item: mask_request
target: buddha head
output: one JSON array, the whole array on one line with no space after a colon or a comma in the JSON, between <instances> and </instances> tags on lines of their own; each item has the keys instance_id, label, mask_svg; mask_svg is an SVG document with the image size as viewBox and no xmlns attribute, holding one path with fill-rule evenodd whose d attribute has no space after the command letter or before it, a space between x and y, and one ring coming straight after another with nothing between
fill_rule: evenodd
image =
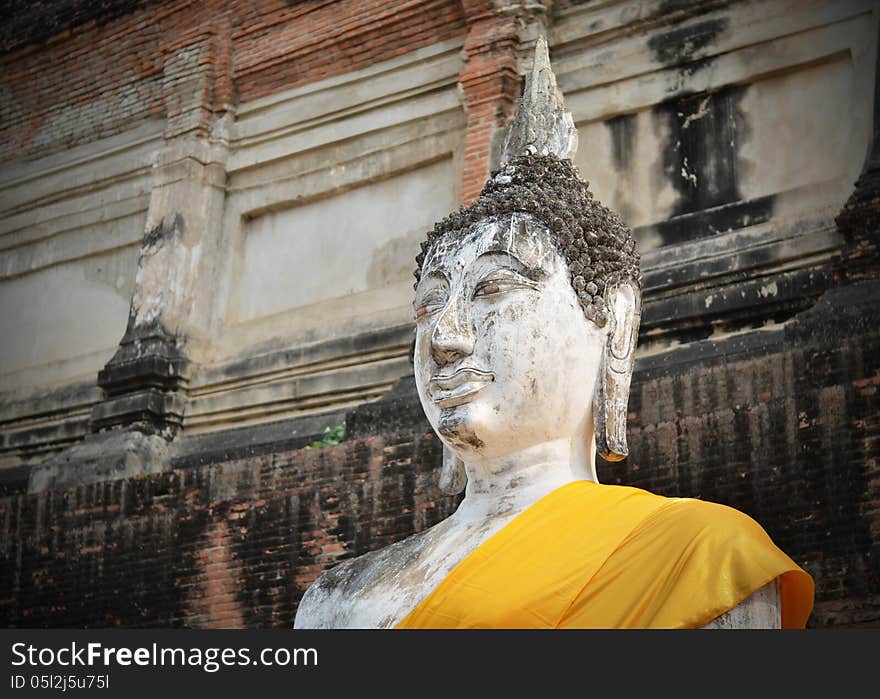
<instances>
[{"instance_id":1,"label":"buddha head","mask_svg":"<svg viewBox=\"0 0 880 699\"><path fill-rule=\"evenodd\" d=\"M426 416L446 447L440 486L448 492L459 492L465 484L462 463L472 459L501 457L543 443L563 439L579 439L591 462L594 450L610 461L626 457L626 408L640 313L639 259L632 234L616 214L595 200L570 159L578 144L571 115L564 110L549 63L545 41L540 38L517 114L508 129L500 170L493 173L477 200L434 225L417 258L415 294L416 339L414 358L416 385Z\"/></svg>"}]
</instances>

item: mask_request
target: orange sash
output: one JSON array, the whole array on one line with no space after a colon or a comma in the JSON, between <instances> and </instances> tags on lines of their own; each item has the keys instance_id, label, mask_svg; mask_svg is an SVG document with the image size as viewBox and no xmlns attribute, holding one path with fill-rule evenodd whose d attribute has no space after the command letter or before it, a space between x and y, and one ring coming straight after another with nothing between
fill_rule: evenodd
<instances>
[{"instance_id":1,"label":"orange sash","mask_svg":"<svg viewBox=\"0 0 880 699\"><path fill-rule=\"evenodd\" d=\"M693 499L665 498L640 489L576 481L563 486L534 504L464 558L449 574L396 628L696 628L727 612L764 585L779 577L783 627L804 627L813 605L813 579L776 547L761 527L745 514L725 506Z\"/></svg>"}]
</instances>

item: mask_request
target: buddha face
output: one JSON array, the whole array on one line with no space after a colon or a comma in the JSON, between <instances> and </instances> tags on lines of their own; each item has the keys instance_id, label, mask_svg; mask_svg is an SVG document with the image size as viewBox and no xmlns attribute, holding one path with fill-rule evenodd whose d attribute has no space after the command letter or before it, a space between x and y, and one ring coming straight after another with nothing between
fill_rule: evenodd
<instances>
[{"instance_id":1,"label":"buddha face","mask_svg":"<svg viewBox=\"0 0 880 699\"><path fill-rule=\"evenodd\" d=\"M607 332L587 320L572 287L568 268L545 227L524 213L476 223L462 236L447 236L437 241L425 258L414 304L416 319L415 375L418 392L428 420L441 438L461 459L496 458L543 443L580 434L591 418L591 405Z\"/></svg>"}]
</instances>

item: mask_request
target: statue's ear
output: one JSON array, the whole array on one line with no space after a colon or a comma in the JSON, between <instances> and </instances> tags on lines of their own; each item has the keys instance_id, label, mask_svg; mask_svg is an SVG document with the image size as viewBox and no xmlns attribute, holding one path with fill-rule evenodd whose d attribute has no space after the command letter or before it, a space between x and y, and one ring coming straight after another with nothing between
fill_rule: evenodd
<instances>
[{"instance_id":1,"label":"statue's ear","mask_svg":"<svg viewBox=\"0 0 880 699\"><path fill-rule=\"evenodd\" d=\"M633 284L625 280L610 288L606 296L610 313L608 330L599 378L594 396L593 411L597 452L607 461L620 461L628 455L628 449L626 440L627 406L640 318L640 290Z\"/></svg>"},{"instance_id":2,"label":"statue's ear","mask_svg":"<svg viewBox=\"0 0 880 699\"><path fill-rule=\"evenodd\" d=\"M462 460L458 458L450 448L444 444L443 447L443 458L439 481L440 490L445 494L450 495L456 495L462 492L465 488L467 481L466 472Z\"/></svg>"}]
</instances>

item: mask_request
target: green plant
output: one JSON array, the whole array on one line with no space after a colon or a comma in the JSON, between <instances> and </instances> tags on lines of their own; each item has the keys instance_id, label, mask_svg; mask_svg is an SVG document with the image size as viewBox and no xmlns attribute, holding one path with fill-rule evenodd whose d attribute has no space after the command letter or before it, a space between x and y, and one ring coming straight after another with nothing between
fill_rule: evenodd
<instances>
[{"instance_id":1,"label":"green plant","mask_svg":"<svg viewBox=\"0 0 880 699\"><path fill-rule=\"evenodd\" d=\"M345 423L341 423L332 428L328 426L324 429L322 439L312 442L305 447L306 449L313 448L319 448L339 444L346 439L346 428Z\"/></svg>"}]
</instances>

